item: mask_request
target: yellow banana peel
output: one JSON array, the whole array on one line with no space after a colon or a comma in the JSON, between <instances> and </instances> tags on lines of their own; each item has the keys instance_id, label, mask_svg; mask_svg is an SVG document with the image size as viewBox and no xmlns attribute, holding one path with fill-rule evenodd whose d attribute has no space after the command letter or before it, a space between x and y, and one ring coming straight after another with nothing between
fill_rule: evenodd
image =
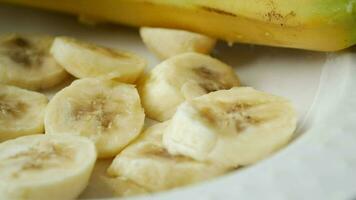
<instances>
[{"instance_id":1,"label":"yellow banana peel","mask_svg":"<svg viewBox=\"0 0 356 200\"><path fill-rule=\"evenodd\" d=\"M230 0L99 0L62 0L58 1L50 0L0 0L2 2L25 5L70 13L81 16L86 17L133 26L146 26L176 28L189 30L201 33L231 42L239 42L284 47L323 51L337 51L356 44L356 0Z\"/></svg>"}]
</instances>

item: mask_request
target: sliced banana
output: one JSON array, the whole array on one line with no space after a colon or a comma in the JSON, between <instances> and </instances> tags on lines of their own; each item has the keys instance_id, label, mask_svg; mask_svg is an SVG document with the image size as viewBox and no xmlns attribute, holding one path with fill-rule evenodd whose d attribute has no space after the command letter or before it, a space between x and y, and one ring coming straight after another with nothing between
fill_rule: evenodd
<instances>
[{"instance_id":1,"label":"sliced banana","mask_svg":"<svg viewBox=\"0 0 356 200\"><path fill-rule=\"evenodd\" d=\"M4 142L0 144L0 199L7 200L45 200L49 199L54 200L66 200L75 199L87 185L91 173L96 159L96 152L95 147L91 141L83 137L54 135L33 135L31 136L26 136Z\"/></svg>"},{"instance_id":2,"label":"sliced banana","mask_svg":"<svg viewBox=\"0 0 356 200\"><path fill-rule=\"evenodd\" d=\"M36 90L49 88L61 82L69 76L67 72L57 63L49 53L49 50L53 40L53 38L48 36L29 36L13 34L9 35L0 36L0 83L8 84L17 86L28 89Z\"/></svg>"},{"instance_id":3,"label":"sliced banana","mask_svg":"<svg viewBox=\"0 0 356 200\"><path fill-rule=\"evenodd\" d=\"M208 161L228 166L234 167L252 164L284 146L291 138L296 127L296 114L290 102L283 98L275 96L246 87L237 88L219 91L208 94L183 103L177 110L170 125L164 134L163 139L163 143L170 153L176 155L185 155L201 161Z\"/></svg>"},{"instance_id":4,"label":"sliced banana","mask_svg":"<svg viewBox=\"0 0 356 200\"><path fill-rule=\"evenodd\" d=\"M114 197L124 197L136 195L145 194L149 192L142 187L139 186L133 182L123 177L112 177L108 176L106 172L108 168L112 161L112 159L101 159L96 162L88 185L84 191L80 195L79 199L104 199L109 197L113 198Z\"/></svg>"},{"instance_id":5,"label":"sliced banana","mask_svg":"<svg viewBox=\"0 0 356 200\"><path fill-rule=\"evenodd\" d=\"M149 73L143 76L139 83L138 87L146 113L151 118L160 121L164 121L170 118L174 114L177 107L179 105L184 101L214 91L224 89L228 89L239 85L239 80L233 69L229 66L223 63L218 60L206 55L195 53L186 53L168 59L157 66Z\"/></svg>"},{"instance_id":6,"label":"sliced banana","mask_svg":"<svg viewBox=\"0 0 356 200\"><path fill-rule=\"evenodd\" d=\"M118 197L126 197L130 196L147 194L149 193L148 190L140 186L126 178L122 177L118 177L112 178L107 176L103 176L102 179L105 183L111 190L113 192L113 196Z\"/></svg>"},{"instance_id":7,"label":"sliced banana","mask_svg":"<svg viewBox=\"0 0 356 200\"><path fill-rule=\"evenodd\" d=\"M86 78L75 81L69 86L57 93L50 102L46 110L45 119L45 126L46 134L71 134L84 136L90 138L96 145L99 157L110 157L114 156L130 142L138 136L144 124L144 114L136 88L132 85L117 82L112 80L99 78Z\"/></svg>"},{"instance_id":8,"label":"sliced banana","mask_svg":"<svg viewBox=\"0 0 356 200\"><path fill-rule=\"evenodd\" d=\"M23 89L13 86L4 85L0 84L0 142L22 136L26 135L43 133L44 129L44 122L43 124L45 110L48 101L46 96L42 94L35 92Z\"/></svg>"},{"instance_id":9,"label":"sliced banana","mask_svg":"<svg viewBox=\"0 0 356 200\"><path fill-rule=\"evenodd\" d=\"M196 52L205 54L209 54L214 47L216 43L216 39L200 34L183 30L162 28L144 27L140 29L140 34L143 41L147 47L161 59L163 60L168 58L182 53L191 52Z\"/></svg>"},{"instance_id":10,"label":"sliced banana","mask_svg":"<svg viewBox=\"0 0 356 200\"><path fill-rule=\"evenodd\" d=\"M210 164L206 162L198 162L186 157L170 155L162 145L162 135L166 128L169 122L170 121L155 125L149 128L132 144L123 150L114 160L108 170L109 175L127 178L140 186L142 186L150 191L159 191L185 185L208 179L219 175L227 171L227 169L219 166Z\"/></svg>"},{"instance_id":11,"label":"sliced banana","mask_svg":"<svg viewBox=\"0 0 356 200\"><path fill-rule=\"evenodd\" d=\"M127 83L134 83L145 69L146 65L146 61L142 58L134 54L117 50L97 46L93 44L87 43L66 37L57 37L54 41L51 50L51 52L55 59L71 74L78 78L108 76Z\"/></svg>"}]
</instances>

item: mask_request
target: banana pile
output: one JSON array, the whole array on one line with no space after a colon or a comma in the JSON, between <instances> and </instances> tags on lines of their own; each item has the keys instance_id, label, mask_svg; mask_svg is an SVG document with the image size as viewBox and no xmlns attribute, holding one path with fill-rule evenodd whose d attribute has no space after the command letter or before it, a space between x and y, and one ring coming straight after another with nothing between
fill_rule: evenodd
<instances>
[{"instance_id":1,"label":"banana pile","mask_svg":"<svg viewBox=\"0 0 356 200\"><path fill-rule=\"evenodd\" d=\"M139 31L146 46L163 61L149 72L145 70L147 65L145 59L133 53L104 47L63 36L58 37L14 34L0 36L0 199L8 200L37 199L75 199L81 194L88 184L97 159L112 159L111 165L100 175L100 179L118 196L126 196L156 192L196 183L230 172L239 167L250 165L268 156L288 143L296 127L296 114L292 105L288 100L247 87L240 86L240 81L233 68L209 55L217 40L213 38L187 31L145 27ZM70 85L61 89L50 100L42 93L70 78L75 77ZM154 125L144 129L146 119L156 120Z\"/></svg>"}]
</instances>

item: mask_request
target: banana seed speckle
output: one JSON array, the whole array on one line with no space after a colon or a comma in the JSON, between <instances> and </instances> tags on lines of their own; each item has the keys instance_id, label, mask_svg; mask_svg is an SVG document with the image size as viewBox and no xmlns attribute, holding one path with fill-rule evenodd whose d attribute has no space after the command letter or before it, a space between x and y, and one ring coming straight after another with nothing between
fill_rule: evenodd
<instances>
[{"instance_id":1,"label":"banana seed speckle","mask_svg":"<svg viewBox=\"0 0 356 200\"><path fill-rule=\"evenodd\" d=\"M194 68L193 70L198 76L202 78L202 82L199 85L208 93L220 90L232 88L230 87L233 87L223 82L222 78L220 74L211 70L205 66L200 66L202 67Z\"/></svg>"},{"instance_id":2,"label":"banana seed speckle","mask_svg":"<svg viewBox=\"0 0 356 200\"><path fill-rule=\"evenodd\" d=\"M14 37L7 41L7 44L10 46L20 48L27 48L31 47L31 45L29 41L21 37L20 37L16 36L18 37Z\"/></svg>"},{"instance_id":3,"label":"banana seed speckle","mask_svg":"<svg viewBox=\"0 0 356 200\"><path fill-rule=\"evenodd\" d=\"M11 117L16 118L20 116L25 112L26 112L27 107L25 103L21 102L7 102L4 96L0 96L0 117Z\"/></svg>"},{"instance_id":4,"label":"banana seed speckle","mask_svg":"<svg viewBox=\"0 0 356 200\"><path fill-rule=\"evenodd\" d=\"M98 121L100 122L100 126L97 128L102 129L102 128L107 129L111 128L113 119L114 119L117 113L108 111L105 110L105 101L106 101L105 97L99 96L97 96L90 104L86 105L82 105L77 107L72 111L74 116L76 120L81 120L85 118L94 118Z\"/></svg>"}]
</instances>

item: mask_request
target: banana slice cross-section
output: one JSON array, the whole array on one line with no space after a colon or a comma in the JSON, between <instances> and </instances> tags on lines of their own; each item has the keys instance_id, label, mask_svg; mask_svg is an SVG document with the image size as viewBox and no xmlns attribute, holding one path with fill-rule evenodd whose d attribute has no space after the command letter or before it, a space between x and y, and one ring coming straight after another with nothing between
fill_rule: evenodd
<instances>
[{"instance_id":1,"label":"banana slice cross-section","mask_svg":"<svg viewBox=\"0 0 356 200\"><path fill-rule=\"evenodd\" d=\"M130 142L138 136L144 124L144 113L137 90L134 86L107 79L97 78L86 78L75 81L69 86L57 93L50 102L46 110L45 119L45 126L46 134L72 134L84 136L90 138L96 145L99 157L113 157Z\"/></svg>"},{"instance_id":2,"label":"banana slice cross-section","mask_svg":"<svg viewBox=\"0 0 356 200\"><path fill-rule=\"evenodd\" d=\"M216 90L229 89L235 86L239 86L239 80L233 69L229 66L223 63L218 60L206 55L195 53L184 53L168 59L157 66L150 72L142 77L138 87L142 100L143 105L148 116L153 119L160 121L168 120L174 113L178 105L187 100Z\"/></svg>"},{"instance_id":3,"label":"banana slice cross-section","mask_svg":"<svg viewBox=\"0 0 356 200\"><path fill-rule=\"evenodd\" d=\"M33 135L31 136L26 136L0 143L0 199L5 200L45 200L49 199L54 200L68 200L75 199L83 190L86 187L96 159L96 152L94 144L89 140L85 138L76 136L48 135Z\"/></svg>"},{"instance_id":4,"label":"banana slice cross-section","mask_svg":"<svg viewBox=\"0 0 356 200\"><path fill-rule=\"evenodd\" d=\"M143 41L147 47L161 59L163 60L168 58L182 53L193 52L201 53L205 54L209 54L214 47L216 43L216 39L197 33L191 32L184 30L175 29L159 28L144 27L140 29L140 34Z\"/></svg>"},{"instance_id":5,"label":"banana slice cross-section","mask_svg":"<svg viewBox=\"0 0 356 200\"><path fill-rule=\"evenodd\" d=\"M184 155L202 161L208 161L234 167L248 165L266 157L286 144L291 138L296 127L296 114L290 102L286 99L255 90L251 88L239 87L228 90L224 90L210 93L186 102L181 105L173 117L169 127L166 130L163 137L163 143L170 153L176 155Z\"/></svg>"},{"instance_id":6,"label":"banana slice cross-section","mask_svg":"<svg viewBox=\"0 0 356 200\"><path fill-rule=\"evenodd\" d=\"M46 89L58 84L69 76L67 72L53 59L49 52L53 39L52 37L46 36L36 36L11 34L9 35L0 36L0 83L13 85L32 90Z\"/></svg>"},{"instance_id":7,"label":"banana slice cross-section","mask_svg":"<svg viewBox=\"0 0 356 200\"><path fill-rule=\"evenodd\" d=\"M56 37L52 46L51 52L54 57L69 73L78 78L96 77L103 76L108 76L127 83L134 83L140 76L146 66L146 61L142 58L132 53L125 52L98 46L71 38L65 37Z\"/></svg>"},{"instance_id":8,"label":"banana slice cross-section","mask_svg":"<svg viewBox=\"0 0 356 200\"><path fill-rule=\"evenodd\" d=\"M205 162L199 162L187 157L181 156L174 156L168 153L162 144L162 135L166 128L169 122L170 121L154 125L146 130L136 141L122 151L114 160L108 170L109 175L123 177L128 179L150 191L159 191L194 183L201 181L220 175L227 171L227 169L223 167Z\"/></svg>"},{"instance_id":9,"label":"banana slice cross-section","mask_svg":"<svg viewBox=\"0 0 356 200\"><path fill-rule=\"evenodd\" d=\"M0 142L22 136L26 135L44 133L44 122L43 124L45 110L48 101L46 96L42 94L35 92L19 88L14 86L4 85L0 84Z\"/></svg>"}]
</instances>

